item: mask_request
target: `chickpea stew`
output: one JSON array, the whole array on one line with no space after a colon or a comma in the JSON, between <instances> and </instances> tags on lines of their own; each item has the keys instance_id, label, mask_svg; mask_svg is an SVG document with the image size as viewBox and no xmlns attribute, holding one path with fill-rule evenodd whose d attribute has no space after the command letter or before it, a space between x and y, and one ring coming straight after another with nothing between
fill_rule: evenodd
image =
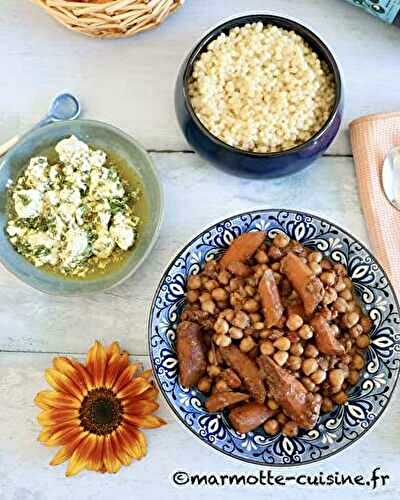
<instances>
[{"instance_id":1,"label":"chickpea stew","mask_svg":"<svg viewBox=\"0 0 400 500\"><path fill-rule=\"evenodd\" d=\"M344 266L324 258L323 254L308 248L280 233L268 241L264 232L256 231L243 234L234 240L221 259L208 261L201 272L188 278L185 307L181 315L176 338L180 383L185 387L196 387L207 396L205 406L209 412L227 411L232 426L240 433L247 433L261 426L269 436L280 432L289 437L295 437L301 429L313 429L321 412L330 412L335 406L346 403L348 390L357 383L364 365L363 351L368 347L372 322L363 312L357 301L351 281Z\"/></svg>"}]
</instances>

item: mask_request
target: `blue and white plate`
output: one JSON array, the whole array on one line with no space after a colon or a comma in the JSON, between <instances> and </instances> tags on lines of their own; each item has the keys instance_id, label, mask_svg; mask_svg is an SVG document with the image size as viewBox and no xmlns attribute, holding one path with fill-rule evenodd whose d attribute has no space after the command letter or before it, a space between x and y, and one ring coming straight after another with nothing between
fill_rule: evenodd
<instances>
[{"instance_id":1,"label":"blue and white plate","mask_svg":"<svg viewBox=\"0 0 400 500\"><path fill-rule=\"evenodd\" d=\"M400 311L393 289L384 271L368 250L350 234L336 225L316 216L301 212L271 209L251 212L233 216L216 224L199 234L182 249L169 266L161 280L153 301L149 321L149 350L154 372L162 393L171 408L183 424L205 443L231 457L259 465L276 466L287 466L305 464L326 458L344 449L356 441L372 427L379 418L388 404L398 379L400 366ZM204 406L204 396L196 389L185 389L179 384L175 343L175 331L180 314L185 302L185 284L189 275L200 271L208 260L222 253L234 238L245 232L264 229L270 237L281 231L294 239L325 254L329 258L346 266L360 301L373 323L370 346L367 351L365 368L358 384L351 390L347 403L322 416L313 430L303 431L294 439L280 435L270 437L261 429L242 435L234 431L224 413L214 414L208 413Z\"/></svg>"}]
</instances>

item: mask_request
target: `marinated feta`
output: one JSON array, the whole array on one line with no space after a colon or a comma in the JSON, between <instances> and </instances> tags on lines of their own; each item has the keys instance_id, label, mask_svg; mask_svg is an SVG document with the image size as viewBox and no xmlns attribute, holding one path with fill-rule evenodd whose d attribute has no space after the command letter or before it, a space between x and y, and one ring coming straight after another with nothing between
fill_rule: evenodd
<instances>
[{"instance_id":1,"label":"marinated feta","mask_svg":"<svg viewBox=\"0 0 400 500\"><path fill-rule=\"evenodd\" d=\"M63 274L82 277L96 268L104 269L110 261L118 259L135 244L141 219L134 212L134 205L140 193L127 183L108 159L105 151L95 150L74 136L59 141L55 148L59 161L51 165L46 157L42 156L32 158L22 176L14 183L9 183L10 214L7 227L7 232L11 242L17 251L38 267L49 265Z\"/></svg>"}]
</instances>

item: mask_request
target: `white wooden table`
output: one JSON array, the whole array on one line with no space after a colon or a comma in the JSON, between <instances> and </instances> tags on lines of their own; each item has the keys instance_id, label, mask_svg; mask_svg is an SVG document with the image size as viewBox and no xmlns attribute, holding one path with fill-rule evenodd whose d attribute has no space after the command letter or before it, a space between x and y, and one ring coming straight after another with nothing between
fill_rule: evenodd
<instances>
[{"instance_id":1,"label":"white wooden table","mask_svg":"<svg viewBox=\"0 0 400 500\"><path fill-rule=\"evenodd\" d=\"M199 228L227 215L249 209L265 207L282 207L304 209L322 214L346 227L362 240L367 241L366 229L360 207L346 125L353 118L367 113L398 110L400 106L400 30L385 25L340 0L188 0L184 8L158 30L129 40L107 41L91 40L65 30L27 0L2 0L0 12L0 141L26 129L41 117L53 95L65 89L78 93L83 102L85 116L109 122L132 134L150 150L165 188L166 198L165 219L160 239L150 257L133 279L111 291L86 298L74 299L48 297L30 289L0 269L0 500L147 498L222 498L222 489L200 487L192 489L173 487L170 477L176 470L184 470L190 473L255 473L257 467L229 461L186 433L161 401L161 413L170 425L158 431L148 432L150 450L147 458L114 476L85 473L73 479L64 479L64 467L50 468L47 464L55 451L38 445L36 439L39 429L32 400L37 391L47 387L42 374L56 353L84 354L95 338L104 341L119 340L122 346L147 365L146 320L151 299L162 272L171 257ZM257 182L237 179L219 172L192 153L174 122L173 87L179 64L196 39L209 27L223 18L246 11L262 9L298 18L321 33L335 51L342 64L347 85L344 127L328 154L310 169L292 178ZM302 499L314 494L323 494L326 499L364 499L372 497L391 500L399 496L400 403L398 392L378 426L363 439L341 454L316 465L295 470L292 474L325 472L368 473L377 466L392 477L387 486L375 491L359 487L255 489L229 488L228 494L232 497Z\"/></svg>"}]
</instances>

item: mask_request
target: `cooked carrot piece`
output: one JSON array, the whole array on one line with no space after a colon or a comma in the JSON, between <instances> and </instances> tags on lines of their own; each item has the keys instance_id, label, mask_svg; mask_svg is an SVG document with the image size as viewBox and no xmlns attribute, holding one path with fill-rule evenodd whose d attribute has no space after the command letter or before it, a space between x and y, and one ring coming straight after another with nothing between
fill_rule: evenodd
<instances>
[{"instance_id":1,"label":"cooked carrot piece","mask_svg":"<svg viewBox=\"0 0 400 500\"><path fill-rule=\"evenodd\" d=\"M212 412L219 411L234 404L245 401L249 399L249 395L244 393L228 391L222 392L217 392L212 395L206 400L205 405L207 410Z\"/></svg>"},{"instance_id":2,"label":"cooked carrot piece","mask_svg":"<svg viewBox=\"0 0 400 500\"><path fill-rule=\"evenodd\" d=\"M177 333L177 338L176 343L179 366L179 375L182 386L189 388L197 384L201 377L205 374L207 365L200 325L189 321L184 321L178 326Z\"/></svg>"},{"instance_id":3,"label":"cooked carrot piece","mask_svg":"<svg viewBox=\"0 0 400 500\"><path fill-rule=\"evenodd\" d=\"M265 401L266 395L266 390L259 370L255 362L253 361L235 345L232 345L228 347L220 348L220 351L224 360L230 368L231 368L238 374L244 385L257 402L262 403Z\"/></svg>"},{"instance_id":4,"label":"cooked carrot piece","mask_svg":"<svg viewBox=\"0 0 400 500\"><path fill-rule=\"evenodd\" d=\"M315 340L318 350L323 353L329 355L335 355L342 356L345 352L344 346L337 340L331 327L326 319L322 315L318 314L311 321L311 325L314 329Z\"/></svg>"},{"instance_id":5,"label":"cooked carrot piece","mask_svg":"<svg viewBox=\"0 0 400 500\"><path fill-rule=\"evenodd\" d=\"M264 242L266 234L262 231L256 231L254 232L244 233L233 241L221 259L220 264L222 268L226 268L233 262L241 262L245 263L256 251L260 245Z\"/></svg>"},{"instance_id":6,"label":"cooked carrot piece","mask_svg":"<svg viewBox=\"0 0 400 500\"><path fill-rule=\"evenodd\" d=\"M306 429L310 429L314 427L319 416L320 410L320 403L315 399L313 394L307 391L303 384L288 371L276 364L269 356L263 355L258 358L258 362L260 367L263 371L272 397L283 409L287 415L300 427Z\"/></svg>"},{"instance_id":7,"label":"cooked carrot piece","mask_svg":"<svg viewBox=\"0 0 400 500\"><path fill-rule=\"evenodd\" d=\"M273 415L273 412L263 404L251 402L240 406L231 410L229 414L229 418L232 425L237 432L244 434L255 429L261 425Z\"/></svg>"},{"instance_id":8,"label":"cooked carrot piece","mask_svg":"<svg viewBox=\"0 0 400 500\"><path fill-rule=\"evenodd\" d=\"M259 285L258 290L260 295L267 328L270 328L277 325L282 317L283 313L283 308L278 289L272 269L267 269L261 279Z\"/></svg>"},{"instance_id":9,"label":"cooked carrot piece","mask_svg":"<svg viewBox=\"0 0 400 500\"><path fill-rule=\"evenodd\" d=\"M306 315L309 315L313 313L323 297L323 284L312 272L310 268L296 255L294 253L290 252L282 259L281 270L287 277L296 291L300 296L303 302Z\"/></svg>"}]
</instances>

